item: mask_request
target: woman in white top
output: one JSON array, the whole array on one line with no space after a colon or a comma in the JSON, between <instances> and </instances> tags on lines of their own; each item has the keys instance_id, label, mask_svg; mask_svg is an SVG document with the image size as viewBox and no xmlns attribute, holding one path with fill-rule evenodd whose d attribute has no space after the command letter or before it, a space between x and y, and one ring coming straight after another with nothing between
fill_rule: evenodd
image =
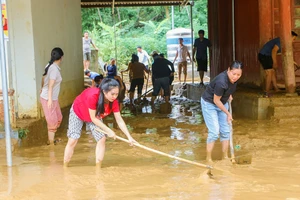
<instances>
[{"instance_id":1,"label":"woman in white top","mask_svg":"<svg viewBox=\"0 0 300 200\"><path fill-rule=\"evenodd\" d=\"M57 47L51 51L51 58L49 62L45 68L45 71L43 75L42 84L42 88L40 96L42 106L47 123L48 133L48 140L47 145L54 145L55 141L54 142L55 133L60 125L62 120L62 115L58 99L59 94L60 90L60 86L62 79L60 71L60 66L64 54L61 48Z\"/></svg>"}]
</instances>

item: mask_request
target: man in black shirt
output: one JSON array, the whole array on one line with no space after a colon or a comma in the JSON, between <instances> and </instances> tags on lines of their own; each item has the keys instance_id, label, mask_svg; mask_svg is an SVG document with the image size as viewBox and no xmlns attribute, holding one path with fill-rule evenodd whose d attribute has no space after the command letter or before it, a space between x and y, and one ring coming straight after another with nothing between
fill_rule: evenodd
<instances>
[{"instance_id":1,"label":"man in black shirt","mask_svg":"<svg viewBox=\"0 0 300 200\"><path fill-rule=\"evenodd\" d=\"M199 38L195 39L194 45L193 48L193 59L195 63L197 61L198 68L197 66L197 71L199 71L200 81L200 86L201 86L205 85L203 83L204 72L207 72L207 66L208 62L207 49L208 47L210 49L212 45L211 44L210 40L209 40L206 38L204 38L204 30L199 30L198 32ZM196 54L196 59L195 57Z\"/></svg>"},{"instance_id":2,"label":"man in black shirt","mask_svg":"<svg viewBox=\"0 0 300 200\"><path fill-rule=\"evenodd\" d=\"M159 56L157 52L153 53L153 55L154 61L152 65L152 74L154 81L154 86L152 95L151 104L153 104L161 88L165 91L164 92L165 99L167 103L169 102L170 92L169 81L170 83L170 76L173 75L174 71L174 68L173 63L166 59Z\"/></svg>"}]
</instances>

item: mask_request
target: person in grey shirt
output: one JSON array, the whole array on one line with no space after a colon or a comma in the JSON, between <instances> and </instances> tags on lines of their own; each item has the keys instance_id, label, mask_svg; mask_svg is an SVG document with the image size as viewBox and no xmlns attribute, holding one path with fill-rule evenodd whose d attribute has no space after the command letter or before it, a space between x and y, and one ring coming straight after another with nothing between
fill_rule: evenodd
<instances>
[{"instance_id":1,"label":"person in grey shirt","mask_svg":"<svg viewBox=\"0 0 300 200\"><path fill-rule=\"evenodd\" d=\"M85 31L84 36L82 39L83 47L83 59L84 71L88 70L89 68L91 56L91 50L90 45L92 44L93 48L94 47L97 51L98 49L93 42L91 38L89 38L89 34L90 33L86 32Z\"/></svg>"},{"instance_id":2,"label":"person in grey shirt","mask_svg":"<svg viewBox=\"0 0 300 200\"><path fill-rule=\"evenodd\" d=\"M62 77L60 71L60 67L64 54L61 48L57 47L51 51L51 58L45 69L42 80L42 88L40 92L40 99L42 106L43 111L46 119L48 131L48 140L47 145L54 145L59 139L54 141L55 134L62 121L62 115L58 99L60 90L60 86L62 81Z\"/></svg>"}]
</instances>

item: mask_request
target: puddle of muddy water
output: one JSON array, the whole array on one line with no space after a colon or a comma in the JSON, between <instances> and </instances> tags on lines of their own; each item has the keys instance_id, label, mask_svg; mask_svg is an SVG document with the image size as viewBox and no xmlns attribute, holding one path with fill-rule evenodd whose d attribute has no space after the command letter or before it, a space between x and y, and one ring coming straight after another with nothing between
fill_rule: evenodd
<instances>
[{"instance_id":1,"label":"puddle of muddy water","mask_svg":"<svg viewBox=\"0 0 300 200\"><path fill-rule=\"evenodd\" d=\"M252 165L232 165L227 161L221 161L220 144L216 144L213 155L216 161L214 166L220 170L213 170L215 179L209 179L205 169L155 154L129 145L120 141L107 140L105 157L102 170L97 170L94 165L95 153L95 143L91 136L83 132L76 149L69 168L64 170L62 166L64 148L67 140L65 135L61 143L53 148L46 146L21 148L14 152L13 167L8 169L5 165L5 154L0 154L0 199L28 199L32 200L49 199L130 199L181 199L207 199L211 200L220 199L300 199L300 140L299 131L300 125L280 125L265 121L256 121L234 119L234 143L239 146L235 155L253 154ZM193 109L198 103L174 100L171 113L167 114L151 113L144 112L132 114L125 110L123 116L134 138L145 146L173 155L205 164L205 143L207 131L199 108ZM106 121L111 127L117 128L111 116ZM125 136L117 132L121 137Z\"/></svg>"}]
</instances>

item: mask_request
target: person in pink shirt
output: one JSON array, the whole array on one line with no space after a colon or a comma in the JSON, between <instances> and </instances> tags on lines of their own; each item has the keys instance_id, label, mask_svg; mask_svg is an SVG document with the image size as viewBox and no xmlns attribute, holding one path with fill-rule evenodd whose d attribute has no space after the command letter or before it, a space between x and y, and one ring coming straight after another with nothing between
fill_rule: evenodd
<instances>
[{"instance_id":1,"label":"person in pink shirt","mask_svg":"<svg viewBox=\"0 0 300 200\"><path fill-rule=\"evenodd\" d=\"M119 127L122 131L127 137L131 144L137 143L131 136L123 119L120 113L119 104L117 98L119 94L119 84L116 80L108 78L104 78L98 88L89 88L83 91L80 95L76 97L70 110L68 130L67 135L69 139L67 144L65 148L64 157L64 166L67 167L70 161L74 151L74 149L80 137L83 124L84 122L88 126L91 131L93 136L97 142L96 149L96 166L100 168L104 157L106 136L102 131L101 130L108 134L107 136L115 138L116 135L114 131L112 130L102 122L102 119L108 115L113 112L116 121Z\"/></svg>"}]
</instances>

